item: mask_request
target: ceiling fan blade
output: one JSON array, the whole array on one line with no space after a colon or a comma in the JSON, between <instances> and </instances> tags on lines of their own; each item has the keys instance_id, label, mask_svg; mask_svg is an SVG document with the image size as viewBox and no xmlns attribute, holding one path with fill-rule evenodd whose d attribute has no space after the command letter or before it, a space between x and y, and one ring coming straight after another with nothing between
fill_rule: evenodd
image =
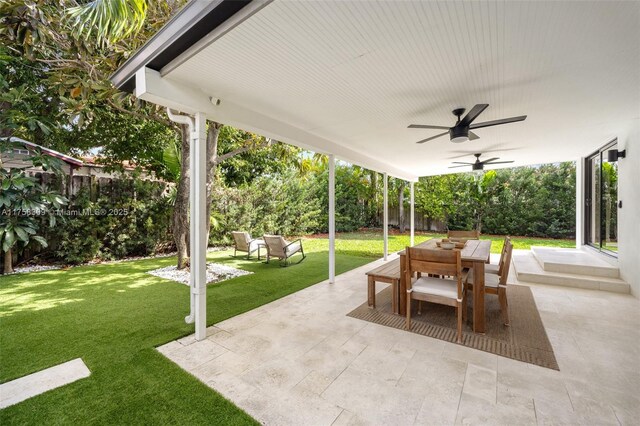
<instances>
[{"instance_id":1,"label":"ceiling fan blade","mask_svg":"<svg viewBox=\"0 0 640 426\"><path fill-rule=\"evenodd\" d=\"M448 131L422 140L415 142L419 144L424 143L442 136L447 134L449 133Z\"/></svg>"},{"instance_id":2,"label":"ceiling fan blade","mask_svg":"<svg viewBox=\"0 0 640 426\"><path fill-rule=\"evenodd\" d=\"M466 164L464 165L451 166L448 168L458 168L462 167L466 167L470 166Z\"/></svg>"},{"instance_id":3,"label":"ceiling fan blade","mask_svg":"<svg viewBox=\"0 0 640 426\"><path fill-rule=\"evenodd\" d=\"M498 157L494 157L486 160L481 161L481 163L487 164L495 160L497 160L500 158Z\"/></svg>"},{"instance_id":4,"label":"ceiling fan blade","mask_svg":"<svg viewBox=\"0 0 640 426\"><path fill-rule=\"evenodd\" d=\"M442 126L428 125L415 124L411 124L407 127L410 128L430 129L438 129L445 130L449 130L449 127Z\"/></svg>"},{"instance_id":5,"label":"ceiling fan blade","mask_svg":"<svg viewBox=\"0 0 640 426\"><path fill-rule=\"evenodd\" d=\"M524 121L528 117L525 115L521 116L495 120L479 123L473 124L469 126L470 129L474 129L492 126L506 124L514 122Z\"/></svg>"},{"instance_id":6,"label":"ceiling fan blade","mask_svg":"<svg viewBox=\"0 0 640 426\"><path fill-rule=\"evenodd\" d=\"M464 162L454 161L456 162L452 162L452 164L461 164L468 165L472 165L475 163Z\"/></svg>"},{"instance_id":7,"label":"ceiling fan blade","mask_svg":"<svg viewBox=\"0 0 640 426\"><path fill-rule=\"evenodd\" d=\"M479 139L479 136L476 134L470 131L468 132L469 140L474 140Z\"/></svg>"},{"instance_id":8,"label":"ceiling fan blade","mask_svg":"<svg viewBox=\"0 0 640 426\"><path fill-rule=\"evenodd\" d=\"M486 164L490 165L495 164L499 164L514 163L514 161L500 161L498 162L485 162L482 164Z\"/></svg>"},{"instance_id":9,"label":"ceiling fan blade","mask_svg":"<svg viewBox=\"0 0 640 426\"><path fill-rule=\"evenodd\" d=\"M461 121L459 124L460 125L464 126L468 126L490 105L486 104L478 104L473 107Z\"/></svg>"}]
</instances>

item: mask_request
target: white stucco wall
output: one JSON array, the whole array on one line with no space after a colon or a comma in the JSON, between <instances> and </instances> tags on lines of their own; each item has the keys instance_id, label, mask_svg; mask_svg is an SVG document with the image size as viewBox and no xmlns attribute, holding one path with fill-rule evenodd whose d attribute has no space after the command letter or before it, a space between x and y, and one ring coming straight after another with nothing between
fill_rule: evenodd
<instances>
[{"instance_id":1,"label":"white stucco wall","mask_svg":"<svg viewBox=\"0 0 640 426\"><path fill-rule=\"evenodd\" d=\"M621 277L631 286L632 295L640 298L640 120L636 120L630 132L626 135L618 138L618 150L626 150L626 158L619 160L618 198L622 201L623 205L618 211L618 236L619 252L618 256Z\"/></svg>"}]
</instances>

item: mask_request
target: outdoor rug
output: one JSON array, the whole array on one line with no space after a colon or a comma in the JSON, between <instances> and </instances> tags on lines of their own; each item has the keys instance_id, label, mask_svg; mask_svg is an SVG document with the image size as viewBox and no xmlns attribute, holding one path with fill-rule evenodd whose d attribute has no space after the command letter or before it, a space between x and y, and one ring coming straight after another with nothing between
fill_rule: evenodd
<instances>
[{"instance_id":1,"label":"outdoor rug","mask_svg":"<svg viewBox=\"0 0 640 426\"><path fill-rule=\"evenodd\" d=\"M489 295L485 298L486 320L486 335L472 333L470 321L472 317L471 301L469 296L467 323L463 325L463 338L462 345L487 352L552 369L560 370L529 286L509 285L507 291L511 327L505 327L502 321L498 297ZM456 332L457 321L454 307L423 302L422 315L418 315L415 308L412 318L412 328L411 332L446 341L456 343L457 330ZM382 325L404 330L406 317L393 314L391 306L391 286L376 294L376 309L369 308L366 302L346 315L351 317Z\"/></svg>"}]
</instances>

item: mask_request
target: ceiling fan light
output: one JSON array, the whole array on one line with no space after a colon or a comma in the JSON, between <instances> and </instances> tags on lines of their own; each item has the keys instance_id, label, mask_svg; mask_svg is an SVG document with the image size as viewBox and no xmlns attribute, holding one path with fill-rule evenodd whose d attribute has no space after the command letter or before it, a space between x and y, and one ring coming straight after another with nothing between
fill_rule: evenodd
<instances>
[{"instance_id":1,"label":"ceiling fan light","mask_svg":"<svg viewBox=\"0 0 640 426\"><path fill-rule=\"evenodd\" d=\"M469 140L468 136L456 136L458 137L450 138L451 142L456 143L461 143L466 142Z\"/></svg>"},{"instance_id":2,"label":"ceiling fan light","mask_svg":"<svg viewBox=\"0 0 640 426\"><path fill-rule=\"evenodd\" d=\"M450 129L450 141L454 143L460 143L465 142L469 140L469 131L468 127L462 126L456 126Z\"/></svg>"}]
</instances>

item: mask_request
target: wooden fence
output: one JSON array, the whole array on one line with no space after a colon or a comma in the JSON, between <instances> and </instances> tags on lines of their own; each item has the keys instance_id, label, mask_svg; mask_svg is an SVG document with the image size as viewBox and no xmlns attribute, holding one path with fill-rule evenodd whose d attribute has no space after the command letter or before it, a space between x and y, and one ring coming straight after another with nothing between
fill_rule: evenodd
<instances>
[{"instance_id":1,"label":"wooden fence","mask_svg":"<svg viewBox=\"0 0 640 426\"><path fill-rule=\"evenodd\" d=\"M49 187L55 187L64 196L71 200L80 192L84 189L88 189L91 201L95 201L102 196L111 196L116 195L114 191L116 187L121 191L129 192L135 200L136 194L133 179L135 179L131 177L123 179L120 177L106 177L91 175L64 175L64 182L58 177L51 173L36 171L27 171L28 175L36 177L39 183ZM157 180L164 188L163 192L168 190L174 184Z\"/></svg>"},{"instance_id":2,"label":"wooden fence","mask_svg":"<svg viewBox=\"0 0 640 426\"><path fill-rule=\"evenodd\" d=\"M431 220L425 215L417 211L416 210L414 219L415 229L417 231L423 231L446 232L446 227L444 221ZM399 210L398 205L394 207L389 207L389 225L395 227L399 227ZM410 223L410 209L405 206L404 217L404 223L407 231L409 229ZM382 211L379 216L379 223L383 223Z\"/></svg>"}]
</instances>

